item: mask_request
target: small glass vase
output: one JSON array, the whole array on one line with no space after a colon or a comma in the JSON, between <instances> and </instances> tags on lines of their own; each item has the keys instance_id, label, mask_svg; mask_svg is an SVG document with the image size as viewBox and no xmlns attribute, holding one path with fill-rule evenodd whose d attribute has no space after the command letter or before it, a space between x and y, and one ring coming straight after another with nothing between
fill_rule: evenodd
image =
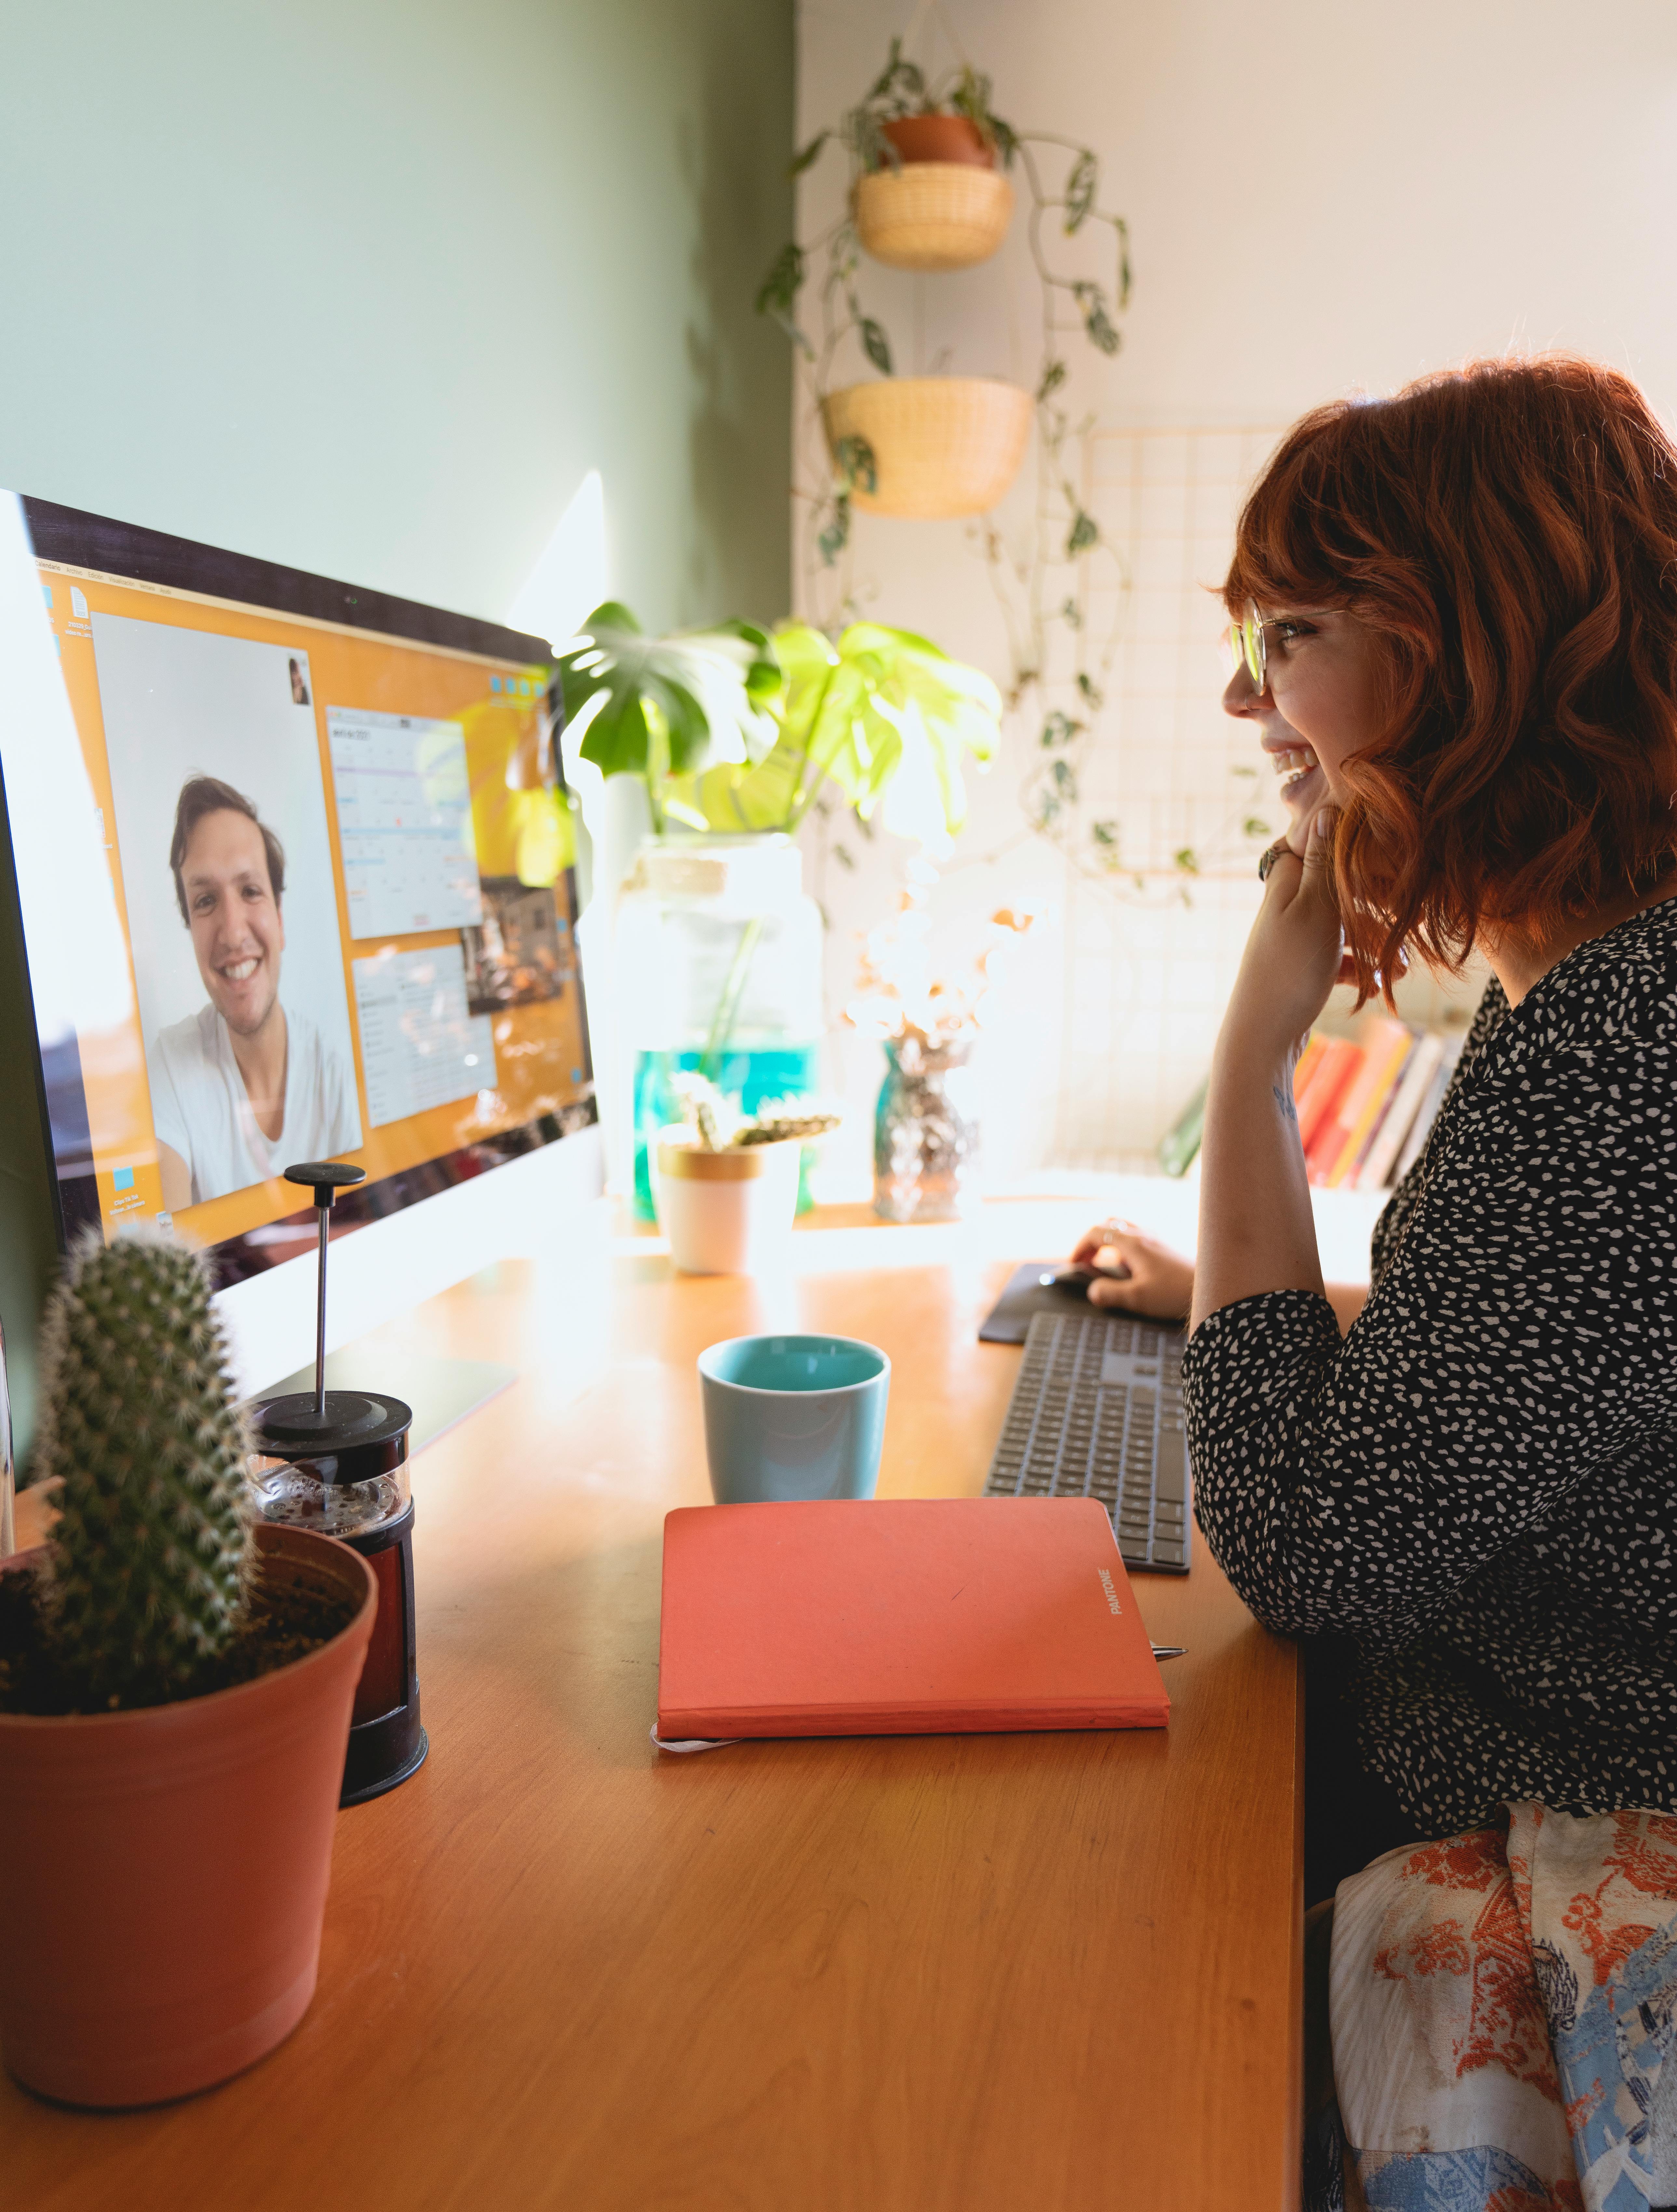
<instances>
[{"instance_id":1,"label":"small glass vase","mask_svg":"<svg viewBox=\"0 0 1677 2212\"><path fill-rule=\"evenodd\" d=\"M896 1223L947 1221L961 1218L975 1199L980 1137L969 1038L931 1047L911 1036L886 1041L887 1073L878 1101L875 1126L874 1212Z\"/></svg>"}]
</instances>

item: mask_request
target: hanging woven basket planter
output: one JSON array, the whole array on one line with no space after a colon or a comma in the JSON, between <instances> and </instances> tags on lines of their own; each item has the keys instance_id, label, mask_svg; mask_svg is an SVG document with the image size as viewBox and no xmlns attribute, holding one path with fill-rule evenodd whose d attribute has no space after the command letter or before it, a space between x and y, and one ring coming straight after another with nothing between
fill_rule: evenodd
<instances>
[{"instance_id":1,"label":"hanging woven basket planter","mask_svg":"<svg viewBox=\"0 0 1677 2212\"><path fill-rule=\"evenodd\" d=\"M848 387L829 396L823 404L829 447L836 457L842 439L864 439L873 455L876 480L872 490L856 483L851 495L858 508L902 518L949 519L985 513L1001 499L1018 471L1028 443L1033 412L1032 395L1023 388L993 378L890 378Z\"/></svg>"},{"instance_id":2,"label":"hanging woven basket planter","mask_svg":"<svg viewBox=\"0 0 1677 2212\"><path fill-rule=\"evenodd\" d=\"M978 264L994 253L1006 234L1013 209L1013 190L1006 177L993 168L947 161L916 161L896 170L882 169L858 179L854 195L854 220L860 246L874 258L892 267L915 271L942 271Z\"/></svg>"}]
</instances>

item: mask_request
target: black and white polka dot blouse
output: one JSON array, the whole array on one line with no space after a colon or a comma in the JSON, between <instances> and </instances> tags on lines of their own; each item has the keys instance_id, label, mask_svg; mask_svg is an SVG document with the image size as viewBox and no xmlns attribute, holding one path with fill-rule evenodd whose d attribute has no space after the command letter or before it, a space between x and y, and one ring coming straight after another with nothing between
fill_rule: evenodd
<instances>
[{"instance_id":1,"label":"black and white polka dot blouse","mask_svg":"<svg viewBox=\"0 0 1677 2212\"><path fill-rule=\"evenodd\" d=\"M1677 1812L1677 900L1666 901L1566 955L1513 1010L1496 983L1488 988L1431 1139L1377 1226L1369 1304L1343 1342L1325 1299L1283 1291L1242 1299L1207 1317L1191 1340L1183 1365L1198 1520L1228 1577L1262 1622L1285 1634L1347 1633L1358 1647L1361 1750L1414 1817L1443 1832L1489 1818L1500 1802L1532 1797L1574 1814L1646 1807Z\"/></svg>"}]
</instances>

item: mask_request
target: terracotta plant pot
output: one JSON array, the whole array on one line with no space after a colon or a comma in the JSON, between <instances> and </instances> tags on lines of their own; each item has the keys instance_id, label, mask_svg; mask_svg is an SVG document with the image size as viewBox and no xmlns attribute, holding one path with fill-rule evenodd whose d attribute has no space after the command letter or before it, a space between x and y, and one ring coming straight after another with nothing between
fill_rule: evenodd
<instances>
[{"instance_id":1,"label":"terracotta plant pot","mask_svg":"<svg viewBox=\"0 0 1677 2212\"><path fill-rule=\"evenodd\" d=\"M365 1561L339 1542L301 1530L258 1526L264 1578L309 1584L360 1601L354 1620L336 1638L297 1662L246 1683L177 1705L58 1718L0 1714L0 1829L16 1895L0 1945L0 2052L16 2079L41 2094L73 2104L115 2108L176 2099L238 2073L275 2047L301 2019L313 1992L352 1699L372 1627L377 1589Z\"/></svg>"},{"instance_id":2,"label":"terracotta plant pot","mask_svg":"<svg viewBox=\"0 0 1677 2212\"><path fill-rule=\"evenodd\" d=\"M679 1126L663 1130L654 1156L653 1192L659 1220L670 1243L671 1259L677 1271L695 1274L750 1273L782 1257L790 1237L796 1206L802 1146L796 1139L709 1152L693 1145Z\"/></svg>"},{"instance_id":3,"label":"terracotta plant pot","mask_svg":"<svg viewBox=\"0 0 1677 2212\"><path fill-rule=\"evenodd\" d=\"M880 129L903 163L938 162L990 168L995 166L994 147L968 117L957 114L927 113L884 123Z\"/></svg>"}]
</instances>

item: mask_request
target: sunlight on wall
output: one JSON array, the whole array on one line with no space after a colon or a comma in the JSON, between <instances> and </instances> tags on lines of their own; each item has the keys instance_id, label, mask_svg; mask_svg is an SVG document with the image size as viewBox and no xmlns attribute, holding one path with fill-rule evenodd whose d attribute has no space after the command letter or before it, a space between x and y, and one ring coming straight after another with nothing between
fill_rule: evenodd
<instances>
[{"instance_id":1,"label":"sunlight on wall","mask_svg":"<svg viewBox=\"0 0 1677 2212\"><path fill-rule=\"evenodd\" d=\"M580 752L590 716L586 710L562 735L565 780L576 798L582 820L578 856L579 893L583 909L577 928L586 992L591 1049L606 1143L609 1182L620 1188L630 1158L629 1088L616 1024L614 896L649 825L644 788L632 775L607 780ZM512 625L547 639L560 650L611 590L605 494L600 471L586 472L507 612Z\"/></svg>"},{"instance_id":2,"label":"sunlight on wall","mask_svg":"<svg viewBox=\"0 0 1677 2212\"><path fill-rule=\"evenodd\" d=\"M586 615L607 595L608 560L603 480L598 470L589 470L561 515L544 549L513 599L506 618L512 627L558 643L573 635Z\"/></svg>"}]
</instances>

